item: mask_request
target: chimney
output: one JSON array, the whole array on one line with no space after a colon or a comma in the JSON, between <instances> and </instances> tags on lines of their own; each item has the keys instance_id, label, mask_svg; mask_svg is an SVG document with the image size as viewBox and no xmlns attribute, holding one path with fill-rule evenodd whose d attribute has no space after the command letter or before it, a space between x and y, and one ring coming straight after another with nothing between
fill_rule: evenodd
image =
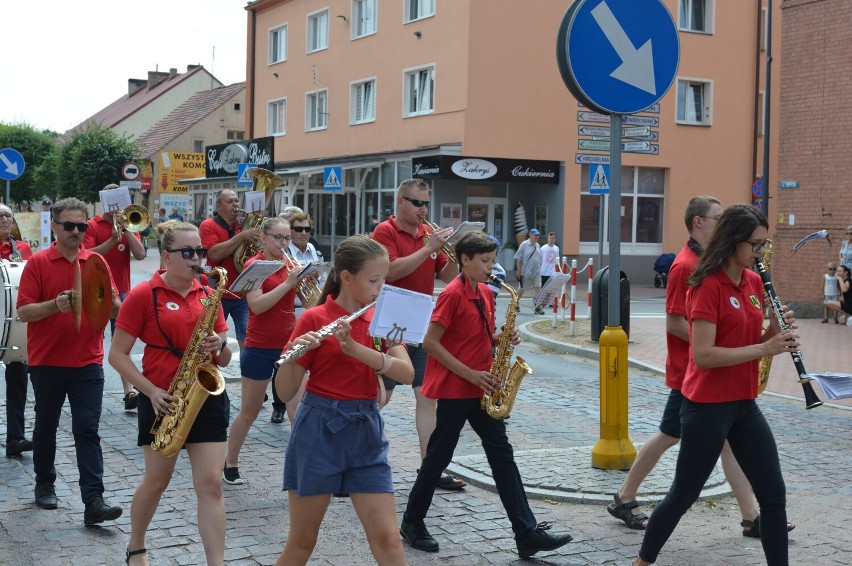
<instances>
[{"instance_id":1,"label":"chimney","mask_svg":"<svg viewBox=\"0 0 852 566\"><path fill-rule=\"evenodd\" d=\"M169 78L173 78L174 77L177 75L177 69L175 68L170 68L169 73Z\"/></svg>"},{"instance_id":2,"label":"chimney","mask_svg":"<svg viewBox=\"0 0 852 566\"><path fill-rule=\"evenodd\" d=\"M169 73L154 71L153 72L149 71L147 85L149 89L151 89L169 77Z\"/></svg>"},{"instance_id":3,"label":"chimney","mask_svg":"<svg viewBox=\"0 0 852 566\"><path fill-rule=\"evenodd\" d=\"M143 79L137 79L129 78L128 81L128 96L132 96L134 93L143 88L147 85L147 81Z\"/></svg>"},{"instance_id":4,"label":"chimney","mask_svg":"<svg viewBox=\"0 0 852 566\"><path fill-rule=\"evenodd\" d=\"M187 64L187 72L190 72L202 66L200 65L189 64L188 66Z\"/></svg>"}]
</instances>

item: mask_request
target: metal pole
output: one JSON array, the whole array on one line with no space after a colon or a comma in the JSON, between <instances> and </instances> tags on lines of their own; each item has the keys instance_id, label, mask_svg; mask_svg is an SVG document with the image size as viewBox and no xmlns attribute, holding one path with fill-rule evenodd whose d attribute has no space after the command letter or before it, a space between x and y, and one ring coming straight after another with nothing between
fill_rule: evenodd
<instances>
[{"instance_id":1,"label":"metal pole","mask_svg":"<svg viewBox=\"0 0 852 566\"><path fill-rule=\"evenodd\" d=\"M767 14L766 49L765 92L764 117L764 135L763 158L763 192L761 206L761 210L765 216L769 216L768 205L770 189L770 177L769 173L770 161L770 127L771 123L770 118L771 96L771 65L772 59L771 48L773 0L768 0Z\"/></svg>"},{"instance_id":2,"label":"metal pole","mask_svg":"<svg viewBox=\"0 0 852 566\"><path fill-rule=\"evenodd\" d=\"M622 121L622 115L613 113L610 118L610 185L608 219L609 229L608 318L607 325L613 327L620 327L620 232L621 226L620 209L621 189L620 185Z\"/></svg>"},{"instance_id":3,"label":"metal pole","mask_svg":"<svg viewBox=\"0 0 852 566\"><path fill-rule=\"evenodd\" d=\"M6 186L5 203L8 207L10 203L10 181L6 179Z\"/></svg>"},{"instance_id":4,"label":"metal pole","mask_svg":"<svg viewBox=\"0 0 852 566\"><path fill-rule=\"evenodd\" d=\"M336 192L332 192L332 204L331 227L331 243L330 256L333 260L334 255L336 228Z\"/></svg>"},{"instance_id":5,"label":"metal pole","mask_svg":"<svg viewBox=\"0 0 852 566\"><path fill-rule=\"evenodd\" d=\"M606 196L602 194L599 197L599 239L597 263L598 266L603 266L602 256L603 258L603 243L605 239L604 220L604 215Z\"/></svg>"}]
</instances>

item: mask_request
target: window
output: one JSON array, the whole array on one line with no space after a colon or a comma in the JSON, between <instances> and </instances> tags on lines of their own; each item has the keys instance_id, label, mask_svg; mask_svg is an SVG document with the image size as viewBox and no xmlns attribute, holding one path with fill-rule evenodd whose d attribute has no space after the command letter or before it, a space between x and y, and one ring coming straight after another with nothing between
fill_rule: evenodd
<instances>
[{"instance_id":1,"label":"window","mask_svg":"<svg viewBox=\"0 0 852 566\"><path fill-rule=\"evenodd\" d=\"M405 23L428 17L433 16L435 12L435 0L405 0L405 6L404 19Z\"/></svg>"},{"instance_id":2,"label":"window","mask_svg":"<svg viewBox=\"0 0 852 566\"><path fill-rule=\"evenodd\" d=\"M230 140L239 141L244 140L244 131L240 131L228 130L227 133L227 140L232 141Z\"/></svg>"},{"instance_id":3,"label":"window","mask_svg":"<svg viewBox=\"0 0 852 566\"><path fill-rule=\"evenodd\" d=\"M269 65L287 60L287 33L288 29L287 25L283 25L269 31Z\"/></svg>"},{"instance_id":4,"label":"window","mask_svg":"<svg viewBox=\"0 0 852 566\"><path fill-rule=\"evenodd\" d=\"M679 28L682 30L703 33L712 33L712 10L714 0L680 0L679 5Z\"/></svg>"},{"instance_id":5,"label":"window","mask_svg":"<svg viewBox=\"0 0 852 566\"><path fill-rule=\"evenodd\" d=\"M376 33L376 7L377 0L352 0L352 39L357 38Z\"/></svg>"},{"instance_id":6,"label":"window","mask_svg":"<svg viewBox=\"0 0 852 566\"><path fill-rule=\"evenodd\" d=\"M307 39L308 43L307 48L308 53L314 52L328 48L328 20L329 14L328 9L324 10L313 14L308 15L308 30Z\"/></svg>"},{"instance_id":7,"label":"window","mask_svg":"<svg viewBox=\"0 0 852 566\"><path fill-rule=\"evenodd\" d=\"M269 135L284 135L286 132L286 99L279 99L268 103L268 131Z\"/></svg>"},{"instance_id":8,"label":"window","mask_svg":"<svg viewBox=\"0 0 852 566\"><path fill-rule=\"evenodd\" d=\"M241 110L241 104L238 102L237 102L233 104L233 110L236 112L240 112Z\"/></svg>"},{"instance_id":9,"label":"window","mask_svg":"<svg viewBox=\"0 0 852 566\"><path fill-rule=\"evenodd\" d=\"M202 140L193 140L193 151L197 153L203 153L204 151L204 141Z\"/></svg>"},{"instance_id":10,"label":"window","mask_svg":"<svg viewBox=\"0 0 852 566\"><path fill-rule=\"evenodd\" d=\"M677 84L677 112L676 121L681 124L704 125L710 125L711 109L711 83L692 80L679 80Z\"/></svg>"},{"instance_id":11,"label":"window","mask_svg":"<svg viewBox=\"0 0 852 566\"><path fill-rule=\"evenodd\" d=\"M318 130L327 128L327 89L306 94L306 118L305 127L306 131Z\"/></svg>"},{"instance_id":12,"label":"window","mask_svg":"<svg viewBox=\"0 0 852 566\"><path fill-rule=\"evenodd\" d=\"M375 121L375 91L376 83L375 79L369 80L352 84L350 98L351 105L350 124L359 124Z\"/></svg>"},{"instance_id":13,"label":"window","mask_svg":"<svg viewBox=\"0 0 852 566\"><path fill-rule=\"evenodd\" d=\"M414 116L432 113L434 109L434 66L405 72L404 79L404 116Z\"/></svg>"}]
</instances>

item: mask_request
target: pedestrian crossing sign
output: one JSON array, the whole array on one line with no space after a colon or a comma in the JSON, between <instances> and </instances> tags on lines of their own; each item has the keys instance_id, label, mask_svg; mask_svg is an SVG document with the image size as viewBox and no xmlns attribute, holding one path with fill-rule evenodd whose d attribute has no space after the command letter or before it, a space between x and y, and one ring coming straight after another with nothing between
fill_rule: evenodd
<instances>
[{"instance_id":1,"label":"pedestrian crossing sign","mask_svg":"<svg viewBox=\"0 0 852 566\"><path fill-rule=\"evenodd\" d=\"M248 170L252 168L256 168L258 164L252 163L240 163L238 165L237 184L242 186L245 185L253 185L253 180L248 174Z\"/></svg>"},{"instance_id":2,"label":"pedestrian crossing sign","mask_svg":"<svg viewBox=\"0 0 852 566\"><path fill-rule=\"evenodd\" d=\"M339 166L324 167L324 190L329 191L338 191L342 190L342 184L341 180L342 176L342 168Z\"/></svg>"},{"instance_id":3,"label":"pedestrian crossing sign","mask_svg":"<svg viewBox=\"0 0 852 566\"><path fill-rule=\"evenodd\" d=\"M590 166L589 188L590 194L601 194L599 195L609 194L610 189L609 180L610 166L608 165L597 164Z\"/></svg>"}]
</instances>

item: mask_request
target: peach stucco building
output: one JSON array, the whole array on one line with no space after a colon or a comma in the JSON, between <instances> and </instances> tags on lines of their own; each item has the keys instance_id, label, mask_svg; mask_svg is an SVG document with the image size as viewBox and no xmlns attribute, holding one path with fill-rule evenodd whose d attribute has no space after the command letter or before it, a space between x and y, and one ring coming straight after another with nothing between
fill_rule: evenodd
<instances>
[{"instance_id":1,"label":"peach stucco building","mask_svg":"<svg viewBox=\"0 0 852 566\"><path fill-rule=\"evenodd\" d=\"M313 215L320 244L330 245L332 201L336 209L336 239L365 230L374 214L382 218L393 212L393 191L401 180L415 175L431 180L433 221L445 225L468 219L484 220L501 241L514 240L515 209L522 204L527 226L556 232L563 254L584 261L598 253L602 198L589 193L588 155L603 156L600 139L580 134L582 126L604 126L574 99L565 86L556 65L556 31L570 2L563 0L523 2L516 0L259 0L247 6L246 139L273 137L275 170L285 181L276 198L304 207ZM651 124L638 146L647 153L622 154L621 267L635 283L651 283L653 260L662 253L679 251L688 236L681 215L690 196L716 194L725 204L751 202L753 182L763 171L764 14L768 0L664 0L679 30L681 57L675 84L642 122ZM323 185L324 166L342 166L342 191L333 198ZM234 176L194 184L192 192L208 192L234 184ZM774 52L772 99L778 101L778 51ZM780 0L775 0L773 37L780 38ZM777 179L775 159L770 160L770 187ZM774 127L770 155L777 155ZM772 117L777 115L778 102L770 105Z\"/></svg>"}]
</instances>

